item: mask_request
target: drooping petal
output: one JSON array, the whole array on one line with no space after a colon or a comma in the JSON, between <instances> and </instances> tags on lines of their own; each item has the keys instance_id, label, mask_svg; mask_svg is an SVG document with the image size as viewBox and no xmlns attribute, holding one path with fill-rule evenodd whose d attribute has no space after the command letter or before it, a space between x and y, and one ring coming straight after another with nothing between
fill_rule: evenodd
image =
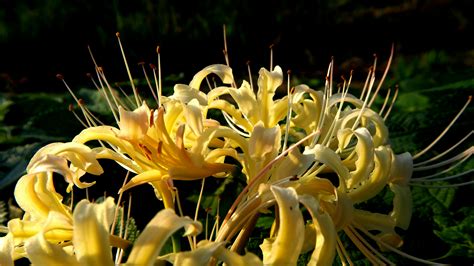
<instances>
[{"instance_id":1,"label":"drooping petal","mask_svg":"<svg viewBox=\"0 0 474 266\"><path fill-rule=\"evenodd\" d=\"M163 209L151 220L136 241L127 261L127 264L134 265L153 265L157 256L159 255L162 248L169 237L180 228L185 227L185 235L197 235L201 230L201 224L192 220L188 217L180 217L175 214L174 210L170 209Z\"/></svg>"},{"instance_id":2,"label":"drooping petal","mask_svg":"<svg viewBox=\"0 0 474 266\"><path fill-rule=\"evenodd\" d=\"M91 203L87 200L83 200L78 203L73 213L74 225L73 241L77 260L83 265L114 265L109 241L109 228L112 222L115 208L114 199L109 196L105 201L99 204Z\"/></svg>"},{"instance_id":3,"label":"drooping petal","mask_svg":"<svg viewBox=\"0 0 474 266\"><path fill-rule=\"evenodd\" d=\"M206 105L207 103L207 96L196 88L183 84L176 84L174 87L174 94L169 98L173 100L178 100L183 103L186 104L192 100L195 99L202 105Z\"/></svg>"},{"instance_id":4,"label":"drooping petal","mask_svg":"<svg viewBox=\"0 0 474 266\"><path fill-rule=\"evenodd\" d=\"M29 259L33 265L67 265L73 266L80 265L77 260L74 256L66 252L59 246L51 243L46 240L44 234L41 232L36 235L28 240L25 244L25 249Z\"/></svg>"},{"instance_id":5,"label":"drooping petal","mask_svg":"<svg viewBox=\"0 0 474 266\"><path fill-rule=\"evenodd\" d=\"M357 140L354 151L357 156L355 163L355 170L350 172L351 176L349 180L347 180L347 188L352 189L360 185L360 182L365 181L369 175L372 171L374 166L374 147L371 136L369 132L366 128L358 128L354 131L350 129L346 128L338 131L337 137L339 141L339 147L342 151L348 145L352 138L352 136L356 136Z\"/></svg>"},{"instance_id":6,"label":"drooping petal","mask_svg":"<svg viewBox=\"0 0 474 266\"><path fill-rule=\"evenodd\" d=\"M232 69L226 65L220 64L215 64L206 67L197 73L189 84L190 87L199 90L201 84L204 78L210 74L216 74L221 79L223 83L227 84L231 84L233 81Z\"/></svg>"},{"instance_id":7,"label":"drooping petal","mask_svg":"<svg viewBox=\"0 0 474 266\"><path fill-rule=\"evenodd\" d=\"M411 220L412 212L412 207L413 203L411 195L410 186L404 186L396 184L390 183L390 189L394 192L393 207L393 211L389 214L395 221L397 226L405 230L408 229Z\"/></svg>"},{"instance_id":8,"label":"drooping petal","mask_svg":"<svg viewBox=\"0 0 474 266\"><path fill-rule=\"evenodd\" d=\"M203 129L203 116L202 112L201 107L197 99L192 99L194 100L189 101L187 105L185 105L185 110L184 114L186 119L187 125L192 130L194 134L198 136L202 133Z\"/></svg>"},{"instance_id":9,"label":"drooping petal","mask_svg":"<svg viewBox=\"0 0 474 266\"><path fill-rule=\"evenodd\" d=\"M10 234L5 235L7 236L0 237L0 265L9 266L14 266L13 257L13 251L14 247L13 240L13 236Z\"/></svg>"},{"instance_id":10,"label":"drooping petal","mask_svg":"<svg viewBox=\"0 0 474 266\"><path fill-rule=\"evenodd\" d=\"M263 263L266 265L295 265L301 252L304 239L304 230L305 230L303 217L299 207L298 196L296 192L293 188L283 188L272 185L271 190L275 198L278 205L280 223L278 233L275 239L270 241L266 239L267 243L264 242L260 247L261 247L263 254Z\"/></svg>"},{"instance_id":11,"label":"drooping petal","mask_svg":"<svg viewBox=\"0 0 474 266\"><path fill-rule=\"evenodd\" d=\"M308 265L327 265L332 264L335 256L336 247L336 243L337 233L333 222L330 216L326 213L321 211L318 203L315 198L307 195L299 196L299 201L307 208L311 215L313 220L313 224L315 228L316 232L316 238L314 250Z\"/></svg>"}]
</instances>

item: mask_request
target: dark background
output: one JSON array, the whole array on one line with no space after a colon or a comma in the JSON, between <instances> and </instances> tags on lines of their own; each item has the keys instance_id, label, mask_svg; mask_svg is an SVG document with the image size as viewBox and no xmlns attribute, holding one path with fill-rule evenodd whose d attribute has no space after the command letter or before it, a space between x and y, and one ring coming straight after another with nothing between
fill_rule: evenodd
<instances>
[{"instance_id":1,"label":"dark background","mask_svg":"<svg viewBox=\"0 0 474 266\"><path fill-rule=\"evenodd\" d=\"M185 73L188 79L198 70L211 63L223 63L222 25L226 24L231 64L236 69L245 68L246 60L251 60L255 66L268 65L270 44L275 44L275 62L298 73L324 70L332 55L340 66L348 59L352 69L372 63L372 54L376 53L383 59L387 58L392 42L396 47L396 55L414 55L434 49L446 51L462 65L473 67L473 49L471 13L474 8L473 1L438 0L434 1L352 1L348 0L326 1L153 1L149 0L129 1L66 1L56 0L20 1L0 1L0 80L19 89L32 90L54 90L61 86L55 79L56 73L63 73L74 85L86 83L85 73L94 70L86 46L91 46L99 62L112 77L124 78L125 74L121 57L115 36L117 30L121 33L129 62L132 66L140 61L155 62L155 49L157 44L162 48L163 74Z\"/></svg>"}]
</instances>

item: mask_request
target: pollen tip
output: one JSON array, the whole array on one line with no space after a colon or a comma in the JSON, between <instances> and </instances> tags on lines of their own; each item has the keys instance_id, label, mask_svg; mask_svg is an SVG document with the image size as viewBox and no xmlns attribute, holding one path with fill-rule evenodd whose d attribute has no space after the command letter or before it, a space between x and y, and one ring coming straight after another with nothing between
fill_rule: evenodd
<instances>
[{"instance_id":1,"label":"pollen tip","mask_svg":"<svg viewBox=\"0 0 474 266\"><path fill-rule=\"evenodd\" d=\"M74 109L74 105L73 104L69 104L68 109L68 110L72 112Z\"/></svg>"},{"instance_id":2,"label":"pollen tip","mask_svg":"<svg viewBox=\"0 0 474 266\"><path fill-rule=\"evenodd\" d=\"M93 77L92 76L92 74L88 72L87 74L86 72L86 77L89 78Z\"/></svg>"},{"instance_id":3,"label":"pollen tip","mask_svg":"<svg viewBox=\"0 0 474 266\"><path fill-rule=\"evenodd\" d=\"M141 66L145 65L145 62L143 61L141 61L137 63L139 64L137 65Z\"/></svg>"},{"instance_id":4,"label":"pollen tip","mask_svg":"<svg viewBox=\"0 0 474 266\"><path fill-rule=\"evenodd\" d=\"M65 79L64 78L64 76L63 75L58 73L57 75L56 73L56 78L57 78L61 80Z\"/></svg>"},{"instance_id":5,"label":"pollen tip","mask_svg":"<svg viewBox=\"0 0 474 266\"><path fill-rule=\"evenodd\" d=\"M116 37L120 37L120 32L116 32Z\"/></svg>"},{"instance_id":6,"label":"pollen tip","mask_svg":"<svg viewBox=\"0 0 474 266\"><path fill-rule=\"evenodd\" d=\"M291 75L292 73L291 69L288 69L287 72L288 75Z\"/></svg>"},{"instance_id":7,"label":"pollen tip","mask_svg":"<svg viewBox=\"0 0 474 266\"><path fill-rule=\"evenodd\" d=\"M159 44L156 49L156 51L159 55L161 49L160 48Z\"/></svg>"},{"instance_id":8,"label":"pollen tip","mask_svg":"<svg viewBox=\"0 0 474 266\"><path fill-rule=\"evenodd\" d=\"M246 63L247 66L250 65L251 61L249 60L247 60Z\"/></svg>"},{"instance_id":9,"label":"pollen tip","mask_svg":"<svg viewBox=\"0 0 474 266\"><path fill-rule=\"evenodd\" d=\"M85 105L85 102L82 98L78 100L78 103L80 106Z\"/></svg>"},{"instance_id":10,"label":"pollen tip","mask_svg":"<svg viewBox=\"0 0 474 266\"><path fill-rule=\"evenodd\" d=\"M150 62L149 67L155 70L156 68L157 67L153 64L151 63Z\"/></svg>"},{"instance_id":11,"label":"pollen tip","mask_svg":"<svg viewBox=\"0 0 474 266\"><path fill-rule=\"evenodd\" d=\"M273 49L275 45L274 43L273 43L269 45L269 49Z\"/></svg>"}]
</instances>

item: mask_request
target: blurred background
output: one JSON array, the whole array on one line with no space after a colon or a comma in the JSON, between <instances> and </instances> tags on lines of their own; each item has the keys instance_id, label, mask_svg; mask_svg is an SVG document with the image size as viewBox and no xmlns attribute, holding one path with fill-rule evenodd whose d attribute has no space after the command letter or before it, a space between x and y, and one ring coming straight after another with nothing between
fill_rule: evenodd
<instances>
[{"instance_id":1,"label":"blurred background","mask_svg":"<svg viewBox=\"0 0 474 266\"><path fill-rule=\"evenodd\" d=\"M156 64L156 46L160 46L165 89L169 92L175 83L188 83L196 72L210 64L225 63L223 55L223 25L226 25L230 62L237 80L247 78L247 60L256 75L260 67L268 67L270 63L269 47L273 45L274 64L293 71L293 84L304 82L317 89L323 85L326 69L333 56L335 61L335 77L346 76L354 69L353 93L357 94L377 53L378 59L378 78L380 78L389 56L392 43L395 48L394 58L381 95L385 95L388 88L399 84L400 93L388 123L394 150L398 152L416 152L428 145L446 126L474 91L473 0L419 0L361 1L348 0L276 1L214 1L202 0L196 1L146 0L128 1L0 0L0 204L0 221L3 225L7 216L2 214L12 196L15 181L22 175L31 156L41 146L54 141L68 141L83 128L66 109L72 100L55 74L62 73L70 85L89 105L90 109L107 119L106 109L93 92L93 87L86 73L95 71L87 47L90 46L99 65L103 66L109 81L119 82L128 81L115 33L119 31L132 73L139 83L144 81L142 71L137 64L141 62ZM446 256L446 262L471 263L474 257L474 210L472 202L473 185L442 190L414 188L415 213L410 229L405 234L405 251L427 259ZM427 155L436 155L473 130L473 110L472 103L442 142ZM153 213L138 205L133 211L148 216L136 223L142 227ZM469 160L451 174L472 170L473 162ZM140 195L154 196L147 186ZM472 180L471 173L456 183ZM390 202L391 198L386 196L377 200ZM465 147L473 144L471 137Z\"/></svg>"}]
</instances>

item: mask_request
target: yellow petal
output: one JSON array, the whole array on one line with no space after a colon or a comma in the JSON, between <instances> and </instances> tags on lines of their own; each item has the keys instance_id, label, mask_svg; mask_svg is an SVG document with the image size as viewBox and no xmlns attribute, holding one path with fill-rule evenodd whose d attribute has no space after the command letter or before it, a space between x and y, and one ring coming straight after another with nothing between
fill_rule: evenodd
<instances>
[{"instance_id":1,"label":"yellow petal","mask_svg":"<svg viewBox=\"0 0 474 266\"><path fill-rule=\"evenodd\" d=\"M358 203L363 202L373 197L379 193L387 184L390 174L392 155L391 150L384 146L380 146L375 150L375 154L374 158L375 166L373 171L370 175L369 179L362 183L362 185L356 189L349 192L349 196L354 203Z\"/></svg>"},{"instance_id":2,"label":"yellow petal","mask_svg":"<svg viewBox=\"0 0 474 266\"><path fill-rule=\"evenodd\" d=\"M265 127L269 127L274 126L269 124L270 112L272 108L273 104L273 99L276 89L281 85L283 80L283 76L282 69L278 66L276 66L273 71L269 71L263 68L261 68L259 72L258 85L257 101L259 102L261 111L261 115L260 119L264 122Z\"/></svg>"},{"instance_id":3,"label":"yellow petal","mask_svg":"<svg viewBox=\"0 0 474 266\"><path fill-rule=\"evenodd\" d=\"M206 67L195 75L189 85L192 88L199 90L201 84L203 79L208 75L212 73L217 75L221 79L223 83L227 84L231 84L233 81L232 69L226 65L220 64L215 64Z\"/></svg>"},{"instance_id":4,"label":"yellow petal","mask_svg":"<svg viewBox=\"0 0 474 266\"><path fill-rule=\"evenodd\" d=\"M409 152L405 152L405 153L392 156L392 160L391 164L392 164L390 176L390 182L405 186L407 185L411 178L413 173L413 157Z\"/></svg>"},{"instance_id":5,"label":"yellow petal","mask_svg":"<svg viewBox=\"0 0 474 266\"><path fill-rule=\"evenodd\" d=\"M276 237L271 245L270 249L261 246L263 254L263 263L266 265L295 265L301 252L304 239L304 230L305 230L303 217L301 212L299 209L298 196L296 192L293 188L283 188L272 185L271 190L278 205L280 226Z\"/></svg>"},{"instance_id":6,"label":"yellow petal","mask_svg":"<svg viewBox=\"0 0 474 266\"><path fill-rule=\"evenodd\" d=\"M186 119L187 125L192 130L194 134L198 136L202 133L203 129L203 114L201 108L202 108L198 101L194 99L190 101L185 106L185 110L184 114Z\"/></svg>"},{"instance_id":7,"label":"yellow petal","mask_svg":"<svg viewBox=\"0 0 474 266\"><path fill-rule=\"evenodd\" d=\"M336 251L336 243L337 233L333 222L330 216L326 213L321 211L318 203L315 198L307 195L304 195L299 197L300 202L307 208L312 217L314 226L316 231L315 247L308 265L329 265L333 263Z\"/></svg>"},{"instance_id":8,"label":"yellow petal","mask_svg":"<svg viewBox=\"0 0 474 266\"><path fill-rule=\"evenodd\" d=\"M38 233L37 235L29 239L25 244L25 248L28 258L33 265L72 265L70 266L80 265L74 256L71 255L66 252L59 246L51 243L47 241L42 233Z\"/></svg>"},{"instance_id":9,"label":"yellow petal","mask_svg":"<svg viewBox=\"0 0 474 266\"><path fill-rule=\"evenodd\" d=\"M120 106L119 107L119 112L120 116L119 127L120 128L119 137L128 140L141 140L146 133L149 127L150 110L144 101L143 104L138 108L132 111L127 111Z\"/></svg>"},{"instance_id":10,"label":"yellow petal","mask_svg":"<svg viewBox=\"0 0 474 266\"><path fill-rule=\"evenodd\" d=\"M281 138L280 127L265 128L261 121L256 124L252 133L249 140L249 152L252 159L257 160L264 160L266 156L274 157L278 152L280 148L280 140Z\"/></svg>"},{"instance_id":11,"label":"yellow petal","mask_svg":"<svg viewBox=\"0 0 474 266\"><path fill-rule=\"evenodd\" d=\"M14 248L13 237L11 234L7 234L6 236L0 237L0 265L7 266L12 266L14 265L13 258L13 252Z\"/></svg>"},{"instance_id":12,"label":"yellow petal","mask_svg":"<svg viewBox=\"0 0 474 266\"><path fill-rule=\"evenodd\" d=\"M355 147L355 152L357 156L355 163L355 170L350 172L351 176L349 180L347 180L347 188L352 189L360 185L360 182L365 181L373 170L374 164L374 147L371 136L369 132L366 128L358 128L353 131L347 128L338 131L337 136L339 143L339 147L342 151L348 145L352 138L352 136L356 136L357 140Z\"/></svg>"},{"instance_id":13,"label":"yellow petal","mask_svg":"<svg viewBox=\"0 0 474 266\"><path fill-rule=\"evenodd\" d=\"M192 100L192 99L196 99L202 105L206 105L207 103L207 96L196 88L183 84L176 84L174 87L174 93L170 98L170 99L179 101L186 104Z\"/></svg>"},{"instance_id":14,"label":"yellow petal","mask_svg":"<svg viewBox=\"0 0 474 266\"><path fill-rule=\"evenodd\" d=\"M412 212L412 205L413 205L410 188L409 186L403 186L396 184L391 183L389 187L394 192L393 207L393 211L389 214L395 221L397 226L405 230L408 229L411 220Z\"/></svg>"},{"instance_id":15,"label":"yellow petal","mask_svg":"<svg viewBox=\"0 0 474 266\"><path fill-rule=\"evenodd\" d=\"M127 264L134 265L153 265L163 246L169 237L180 228L185 227L185 235L197 235L201 230L201 224L192 220L188 217L180 217L175 214L174 210L170 209L163 209L151 220L136 241L127 261Z\"/></svg>"},{"instance_id":16,"label":"yellow petal","mask_svg":"<svg viewBox=\"0 0 474 266\"><path fill-rule=\"evenodd\" d=\"M109 228L112 222L115 206L113 198L108 197L105 201L99 204L91 203L86 200L83 200L78 203L74 211L73 217L74 221L74 227L73 240L76 256L79 262L83 265L114 265L109 241Z\"/></svg>"}]
</instances>

